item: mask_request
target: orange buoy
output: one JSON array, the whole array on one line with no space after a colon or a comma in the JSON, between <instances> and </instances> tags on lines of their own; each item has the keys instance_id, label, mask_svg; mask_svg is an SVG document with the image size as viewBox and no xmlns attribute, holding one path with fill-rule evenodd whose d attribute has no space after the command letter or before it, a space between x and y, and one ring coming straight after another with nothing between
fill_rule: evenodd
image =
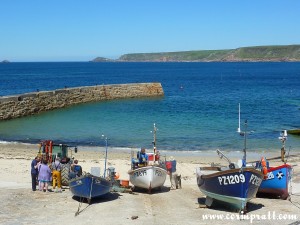
<instances>
[{"instance_id":1,"label":"orange buoy","mask_svg":"<svg viewBox=\"0 0 300 225\"><path fill-rule=\"evenodd\" d=\"M114 178L114 179L118 179L120 176L118 172L116 172Z\"/></svg>"},{"instance_id":2,"label":"orange buoy","mask_svg":"<svg viewBox=\"0 0 300 225\"><path fill-rule=\"evenodd\" d=\"M267 177L268 172L267 165L266 161L264 157L261 158L261 163L262 169L261 170L264 176L264 179L268 178Z\"/></svg>"}]
</instances>

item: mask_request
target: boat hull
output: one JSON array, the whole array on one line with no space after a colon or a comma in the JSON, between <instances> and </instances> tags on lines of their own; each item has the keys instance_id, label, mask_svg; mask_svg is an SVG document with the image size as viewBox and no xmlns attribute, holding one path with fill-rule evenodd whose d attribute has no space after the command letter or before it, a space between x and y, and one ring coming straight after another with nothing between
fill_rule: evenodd
<instances>
[{"instance_id":1,"label":"boat hull","mask_svg":"<svg viewBox=\"0 0 300 225\"><path fill-rule=\"evenodd\" d=\"M167 174L166 170L160 167L154 166L145 166L147 167L143 167L132 170L129 171L130 182L136 187L147 189L149 190L163 186L165 182Z\"/></svg>"},{"instance_id":2,"label":"boat hull","mask_svg":"<svg viewBox=\"0 0 300 225\"><path fill-rule=\"evenodd\" d=\"M291 180L292 168L290 165L286 164L276 167L272 167L268 168L267 179L263 180L261 185L258 190L258 194L260 197L264 197L264 196L268 197L272 196L275 197L279 197L283 199L286 199L289 195L289 191L288 187Z\"/></svg>"},{"instance_id":3,"label":"boat hull","mask_svg":"<svg viewBox=\"0 0 300 225\"><path fill-rule=\"evenodd\" d=\"M101 196L109 192L112 186L111 182L101 177L94 176L90 174L87 174L73 179L69 181L69 184L70 190L74 196L82 197L87 199L90 200L93 198Z\"/></svg>"},{"instance_id":4,"label":"boat hull","mask_svg":"<svg viewBox=\"0 0 300 225\"><path fill-rule=\"evenodd\" d=\"M263 174L259 171L253 168L233 169L222 171L217 166L216 168L210 167L205 168L197 168L196 174L197 176L197 183L200 191L210 198L218 200L227 203L240 210L244 210L248 201L255 197L263 178Z\"/></svg>"}]
</instances>

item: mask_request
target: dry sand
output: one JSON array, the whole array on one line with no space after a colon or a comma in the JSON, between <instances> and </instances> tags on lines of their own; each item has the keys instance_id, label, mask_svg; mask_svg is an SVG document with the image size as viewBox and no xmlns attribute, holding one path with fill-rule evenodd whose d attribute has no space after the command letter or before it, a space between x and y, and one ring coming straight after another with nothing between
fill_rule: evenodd
<instances>
[{"instance_id":1,"label":"dry sand","mask_svg":"<svg viewBox=\"0 0 300 225\"><path fill-rule=\"evenodd\" d=\"M85 201L80 205L79 199L73 197L68 187L61 193L45 193L31 191L31 184L30 165L32 160L37 153L38 145L20 144L2 144L0 146L0 224L120 224L124 225L129 224L248 224L300 224L300 154L289 158L289 163L294 167L291 201L275 199L255 198L250 202L246 216L241 220L237 218L239 214L221 205L213 208L203 208L199 203L204 203L205 197L199 190L196 183L195 170L198 166L210 165L212 162L226 165L226 161L218 159L217 155L212 152L184 153L173 151L161 151L162 155L175 156L178 163L177 170L182 176L182 189L169 190L170 184L168 177L162 190L149 194L145 192L123 193L111 193L101 198L94 199L89 206ZM91 167L99 167L103 170L105 152L103 148L92 148L84 147L79 149L78 153L72 155L77 158L84 171L89 172ZM115 167L121 179L129 179L127 172L130 167L130 149L108 148L108 166ZM247 155L249 160L258 159L260 155L275 156L268 153L252 153ZM280 160L273 160L271 165L280 165ZM230 157L237 158L239 153L229 153ZM79 215L75 215L79 207ZM205 216L215 218L205 219Z\"/></svg>"}]
</instances>

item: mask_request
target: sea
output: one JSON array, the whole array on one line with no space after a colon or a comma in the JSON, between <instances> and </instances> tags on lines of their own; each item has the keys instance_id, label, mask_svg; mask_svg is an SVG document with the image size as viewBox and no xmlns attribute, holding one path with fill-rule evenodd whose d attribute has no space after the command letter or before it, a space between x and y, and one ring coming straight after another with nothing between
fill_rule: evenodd
<instances>
[{"instance_id":1,"label":"sea","mask_svg":"<svg viewBox=\"0 0 300 225\"><path fill-rule=\"evenodd\" d=\"M296 62L166 62L107 62L103 63L81 62L51 62L4 63L0 64L0 96L15 95L32 92L65 88L70 87L147 82L161 82L164 92L164 97L127 99L87 103L42 113L37 115L0 122L0 139L2 143L11 142L38 143L42 140L53 140L57 143L86 146L104 146L106 137L108 147L133 148L151 148L154 137L153 128L157 126L156 139L157 149L183 151L213 151L217 149L225 151L241 151L245 148L249 151L279 151L283 143L278 139L283 130L300 128L300 63ZM300 136L288 135L285 145L289 151L300 151ZM241 136L237 131L239 124L239 103L240 105L240 129L247 135Z\"/></svg>"}]
</instances>

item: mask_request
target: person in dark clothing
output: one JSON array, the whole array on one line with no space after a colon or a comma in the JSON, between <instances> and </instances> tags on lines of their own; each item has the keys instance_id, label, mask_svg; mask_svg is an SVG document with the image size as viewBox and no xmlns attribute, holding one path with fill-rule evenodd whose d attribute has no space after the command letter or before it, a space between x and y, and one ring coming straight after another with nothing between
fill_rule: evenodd
<instances>
[{"instance_id":1,"label":"person in dark clothing","mask_svg":"<svg viewBox=\"0 0 300 225\"><path fill-rule=\"evenodd\" d=\"M41 159L37 156L36 155L35 159L32 160L31 165L31 170L32 186L32 191L36 191L36 187L38 174L38 163L40 160Z\"/></svg>"},{"instance_id":2,"label":"person in dark clothing","mask_svg":"<svg viewBox=\"0 0 300 225\"><path fill-rule=\"evenodd\" d=\"M69 175L69 179L74 179L72 178L80 177L82 174L82 168L79 164L78 166L78 160L74 160L74 164L71 165L71 167Z\"/></svg>"}]
</instances>

